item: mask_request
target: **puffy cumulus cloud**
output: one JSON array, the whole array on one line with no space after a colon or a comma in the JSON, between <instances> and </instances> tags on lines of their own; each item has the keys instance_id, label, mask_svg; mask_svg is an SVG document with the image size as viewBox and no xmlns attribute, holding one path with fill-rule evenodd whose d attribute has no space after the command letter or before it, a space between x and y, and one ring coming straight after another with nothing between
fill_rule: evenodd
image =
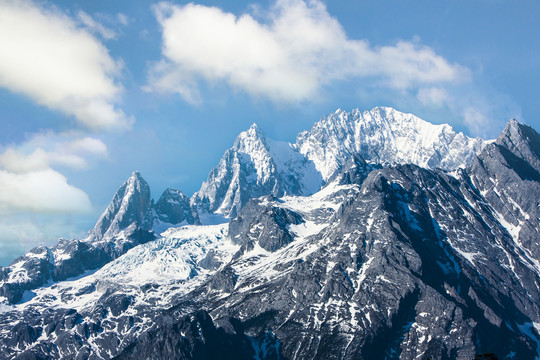
<instances>
[{"instance_id":1,"label":"puffy cumulus cloud","mask_svg":"<svg viewBox=\"0 0 540 360\"><path fill-rule=\"evenodd\" d=\"M21 145L14 147L6 147L0 154L0 187L2 191L0 195L0 214L11 214L23 212L40 213L83 213L91 210L91 204L89 198L85 192L68 183L66 177L53 168L57 166L62 166L77 169L82 169L88 166L88 159L95 158L102 158L107 156L107 147L100 139L89 137L75 137L71 134L57 134L51 132L43 134L38 134Z\"/></svg>"},{"instance_id":2,"label":"puffy cumulus cloud","mask_svg":"<svg viewBox=\"0 0 540 360\"><path fill-rule=\"evenodd\" d=\"M10 214L16 212L25 211L43 213L61 212L76 213L87 212L91 211L91 203L86 193L79 189L67 183L67 179L60 173L52 169L43 169L20 173L14 173L3 170L0 170L0 188L2 188L2 192L0 192L0 214Z\"/></svg>"},{"instance_id":3,"label":"puffy cumulus cloud","mask_svg":"<svg viewBox=\"0 0 540 360\"><path fill-rule=\"evenodd\" d=\"M192 4L180 6L162 2L153 8L162 29L162 59L150 69L147 90L178 93L188 101L197 102L199 98L197 81L224 81L255 96L264 96L277 101L301 102L317 95L321 88L337 80L370 78L382 87L405 91L414 88L432 87L438 84L457 81L468 77L468 69L450 63L430 48L416 43L401 41L391 46L373 47L365 40L349 39L339 22L328 13L324 4L316 0L306 2L299 0L278 0L260 21L249 14L238 16L225 12L218 8Z\"/></svg>"},{"instance_id":4,"label":"puffy cumulus cloud","mask_svg":"<svg viewBox=\"0 0 540 360\"><path fill-rule=\"evenodd\" d=\"M79 123L88 128L96 131L128 127L132 120L116 105L122 88L117 81L122 69L121 63L112 59L104 45L87 30L78 26L74 20L63 14L57 9L44 7L27 0L0 0L0 45L2 52L0 59L0 86L8 89L13 92L24 94L39 104L74 117ZM98 24L90 17L84 14L78 15L88 26L93 25L96 31L107 32L105 28L99 29Z\"/></svg>"},{"instance_id":5,"label":"puffy cumulus cloud","mask_svg":"<svg viewBox=\"0 0 540 360\"><path fill-rule=\"evenodd\" d=\"M63 134L46 133L36 135L30 140L19 146L6 148L0 155L0 169L15 173L23 173L27 172L45 170L52 166L59 165L77 169L82 169L87 167L87 157L107 157L107 146L99 139L91 137L85 137L72 139L69 135Z\"/></svg>"}]
</instances>

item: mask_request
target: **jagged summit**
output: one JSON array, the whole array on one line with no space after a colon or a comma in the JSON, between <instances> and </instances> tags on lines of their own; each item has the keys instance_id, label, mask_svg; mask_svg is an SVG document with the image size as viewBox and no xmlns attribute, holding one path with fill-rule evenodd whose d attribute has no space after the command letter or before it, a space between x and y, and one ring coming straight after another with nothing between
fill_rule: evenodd
<instances>
[{"instance_id":1,"label":"jagged summit","mask_svg":"<svg viewBox=\"0 0 540 360\"><path fill-rule=\"evenodd\" d=\"M371 110L362 112L358 109L347 112L340 109L314 124L311 130L302 132L298 135L296 145L300 152L312 160L326 181L355 153L361 155L366 161L383 165L390 165L411 163L427 168L440 168L451 170L466 166L470 161L486 144L479 138L472 139L461 133L456 133L448 124L436 125L427 122L411 114L403 113L389 107L376 107Z\"/></svg>"},{"instance_id":2,"label":"jagged summit","mask_svg":"<svg viewBox=\"0 0 540 360\"><path fill-rule=\"evenodd\" d=\"M141 175L139 171L137 170L136 170L131 173L133 174L131 174L129 179L133 179L144 180Z\"/></svg>"},{"instance_id":3,"label":"jagged summit","mask_svg":"<svg viewBox=\"0 0 540 360\"><path fill-rule=\"evenodd\" d=\"M533 128L514 119L511 119L507 124L495 142L507 148L519 157L532 165L536 170L540 172L540 136Z\"/></svg>"},{"instance_id":4,"label":"jagged summit","mask_svg":"<svg viewBox=\"0 0 540 360\"><path fill-rule=\"evenodd\" d=\"M117 191L111 202L98 220L95 226L89 233L87 237L90 241L100 240L105 237L111 237L115 235L120 231L135 223L142 225L147 211L150 205L150 187L138 171L134 171L131 175Z\"/></svg>"},{"instance_id":5,"label":"jagged summit","mask_svg":"<svg viewBox=\"0 0 540 360\"><path fill-rule=\"evenodd\" d=\"M531 127L511 119L494 143L488 144L478 157L473 161L469 170L473 183L494 208L496 215L509 231L512 237L519 245L524 247L524 253L534 261L540 269L540 244L538 240L538 219L540 219L540 135Z\"/></svg>"},{"instance_id":6,"label":"jagged summit","mask_svg":"<svg viewBox=\"0 0 540 360\"><path fill-rule=\"evenodd\" d=\"M249 128L246 132L250 134L260 134L264 136L264 133L260 127L254 122Z\"/></svg>"},{"instance_id":7,"label":"jagged summit","mask_svg":"<svg viewBox=\"0 0 540 360\"><path fill-rule=\"evenodd\" d=\"M266 195L281 196L285 194L300 195L308 195L320 189L322 179L312 164L289 143L271 140L264 133L257 125L253 124L248 130L240 133L231 148L227 150L217 166L211 170L206 181L202 185L199 191L193 195L191 202L200 214L209 213L218 213L230 218L237 215L239 210L252 198Z\"/></svg>"},{"instance_id":8,"label":"jagged summit","mask_svg":"<svg viewBox=\"0 0 540 360\"><path fill-rule=\"evenodd\" d=\"M411 114L403 113L389 107L376 107L371 110L362 112L356 108L350 113L340 109L316 122L311 130L299 133L296 144L275 141L267 137L257 124L252 124L249 129L240 133L231 148L227 150L217 166L212 170L200 189L191 199L191 204L201 213L217 213L233 218L250 198L266 195L280 196L285 194L296 195L310 195L317 191L336 174L340 172L348 159L355 155L362 157L366 162L383 166L412 163L426 168L452 170L465 167L486 144L481 138L473 139L454 131L450 125L433 125Z\"/></svg>"}]
</instances>

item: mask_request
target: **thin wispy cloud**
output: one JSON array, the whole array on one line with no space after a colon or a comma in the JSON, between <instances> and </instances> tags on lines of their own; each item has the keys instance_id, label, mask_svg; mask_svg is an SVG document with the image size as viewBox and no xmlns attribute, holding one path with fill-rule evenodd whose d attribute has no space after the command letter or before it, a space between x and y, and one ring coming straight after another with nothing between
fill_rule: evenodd
<instances>
[{"instance_id":1,"label":"thin wispy cloud","mask_svg":"<svg viewBox=\"0 0 540 360\"><path fill-rule=\"evenodd\" d=\"M369 80L377 83L380 87L401 91L416 90L467 79L470 73L466 68L449 62L430 48L414 42L401 41L389 46L374 47L365 39L349 39L340 23L328 13L324 4L320 1L280 0L259 20L249 14L237 16L215 7L191 4L180 6L169 3L160 3L153 8L162 29L162 59L150 69L147 90L180 94L187 102L200 102L199 81L224 82L253 96L269 98L274 101L298 103L309 100L317 95L326 86L340 80Z\"/></svg>"},{"instance_id":2,"label":"thin wispy cloud","mask_svg":"<svg viewBox=\"0 0 540 360\"><path fill-rule=\"evenodd\" d=\"M92 32L97 34L107 40L116 39L118 35L114 30L104 25L96 20L89 14L81 10L77 15L78 18L85 27L87 29ZM123 20L118 20L121 21Z\"/></svg>"},{"instance_id":3,"label":"thin wispy cloud","mask_svg":"<svg viewBox=\"0 0 540 360\"><path fill-rule=\"evenodd\" d=\"M79 124L86 128L97 131L128 127L133 120L123 112L118 105L122 88L118 81L122 70L122 63L112 58L104 45L86 29L79 27L77 22L54 8L47 8L26 0L0 0L0 46L3 50L0 59L0 86L13 92L23 94L37 103L75 118ZM90 16L81 13L79 17L86 21L87 27L91 25L105 36L113 36L103 27L100 31L98 25Z\"/></svg>"}]
</instances>

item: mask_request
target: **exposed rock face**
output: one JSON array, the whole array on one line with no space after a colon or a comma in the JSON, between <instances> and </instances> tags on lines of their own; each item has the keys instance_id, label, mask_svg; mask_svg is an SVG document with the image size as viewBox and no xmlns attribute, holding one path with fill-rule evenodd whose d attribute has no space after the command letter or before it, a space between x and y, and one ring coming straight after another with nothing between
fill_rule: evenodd
<instances>
[{"instance_id":1,"label":"exposed rock face","mask_svg":"<svg viewBox=\"0 0 540 360\"><path fill-rule=\"evenodd\" d=\"M186 316L175 318L178 314L173 310L168 312L152 329L142 335L138 341L130 346L118 356L122 359L161 359L166 360L171 359L171 354L175 354L175 358L188 359L253 359L255 355L251 340L238 329L238 333L228 334L221 328L216 328L210 316L205 311L198 311ZM153 345L157 342L168 345L158 349Z\"/></svg>"},{"instance_id":2,"label":"exposed rock face","mask_svg":"<svg viewBox=\"0 0 540 360\"><path fill-rule=\"evenodd\" d=\"M511 120L494 143L489 144L472 164L471 169L471 180L478 189L489 202L495 211L495 215L508 231L516 243L523 247L526 254L540 263L540 242L538 236L538 220L540 216L540 135L530 127Z\"/></svg>"},{"instance_id":3,"label":"exposed rock face","mask_svg":"<svg viewBox=\"0 0 540 360\"><path fill-rule=\"evenodd\" d=\"M193 224L195 221L189 203L189 198L180 191L173 189L167 189L161 196L155 205L156 214L161 221L173 224L179 224L185 221L186 223Z\"/></svg>"},{"instance_id":4,"label":"exposed rock face","mask_svg":"<svg viewBox=\"0 0 540 360\"><path fill-rule=\"evenodd\" d=\"M174 225L189 224L193 224L200 223L196 212L191 209L189 196L188 197L179 190L169 188L165 190L159 199L155 204L151 204L148 210L145 218L144 227L150 229L155 227L166 228Z\"/></svg>"},{"instance_id":5,"label":"exposed rock face","mask_svg":"<svg viewBox=\"0 0 540 360\"><path fill-rule=\"evenodd\" d=\"M100 240L107 237L111 237L117 234L122 230L134 223L140 226L143 222L150 205L150 187L142 177L139 172L134 172L130 177L117 191L111 202L89 234L90 241Z\"/></svg>"},{"instance_id":6,"label":"exposed rock face","mask_svg":"<svg viewBox=\"0 0 540 360\"><path fill-rule=\"evenodd\" d=\"M441 358L472 359L478 353L495 353L501 358L514 352L517 358L534 358L537 353L536 335L523 335L539 318L539 272L496 219L491 208L485 205L474 187L466 178L455 179L443 173L426 170L413 166L400 166L372 172L364 182L356 198L342 209L338 218L321 232L309 238L303 247L316 249L305 256L292 251L281 253L258 272L273 274L262 280L254 276L238 277L234 290L225 298L220 291L214 297L199 300L210 304L211 314L219 324L222 318L235 317L245 321L267 315L253 330L254 335L269 327L280 341L283 357L295 359L314 358L352 358L375 359L390 354L400 359ZM242 258L229 266L239 274L251 259Z\"/></svg>"},{"instance_id":7,"label":"exposed rock face","mask_svg":"<svg viewBox=\"0 0 540 360\"><path fill-rule=\"evenodd\" d=\"M300 152L313 162L326 181L354 154L358 154L368 162L382 165L413 164L430 169L441 168L447 170L454 170L461 167L465 167L484 146L484 141L478 138L472 139L461 133L457 133L448 125L433 125L411 114L406 114L387 107L377 107L369 111L362 112L356 108L350 114L340 109L316 123L311 130L302 132L298 135L296 145Z\"/></svg>"},{"instance_id":8,"label":"exposed rock face","mask_svg":"<svg viewBox=\"0 0 540 360\"><path fill-rule=\"evenodd\" d=\"M237 207L237 216L227 224L208 226L183 225L165 230L159 239L142 243L91 274L75 281L63 281L33 289L33 297L13 306L0 307L0 358L158 359L245 358L274 359L474 359L477 354L491 353L499 358L534 359L540 355L540 262L538 257L540 180L540 136L528 126L511 121L496 141L489 143L465 168L451 172L408 164L383 167L357 152L342 160L321 190L309 196L274 196L270 193ZM35 264L35 283L46 283L58 268L59 250L40 248L1 272L4 293L12 291L7 285L28 275L24 264ZM135 216L131 226L121 231L124 240L130 231L149 234L135 225L142 219ZM80 250L62 250L72 258L69 269L86 260L72 256ZM58 249L78 249L89 243L62 242ZM270 171L267 179L279 179L275 171ZM440 149L442 163L451 159ZM111 237L115 244L122 244L118 235ZM253 164L250 175L259 174ZM104 240L89 244L110 244Z\"/></svg>"},{"instance_id":9,"label":"exposed rock face","mask_svg":"<svg viewBox=\"0 0 540 360\"><path fill-rule=\"evenodd\" d=\"M349 184L361 184L367 177L371 171L382 168L382 166L375 164L370 164L365 161L359 154L353 154L338 171L336 171L328 181L328 183L335 183L340 185Z\"/></svg>"},{"instance_id":10,"label":"exposed rock face","mask_svg":"<svg viewBox=\"0 0 540 360\"><path fill-rule=\"evenodd\" d=\"M233 243L242 245L241 252L245 252L253 249L255 245L259 245L263 249L270 252L274 252L290 243L294 240L293 236L288 228L291 225L297 225L303 222L301 216L288 209L276 206L263 197L262 200L256 199L251 200L242 210L238 216L229 223L229 235Z\"/></svg>"}]
</instances>

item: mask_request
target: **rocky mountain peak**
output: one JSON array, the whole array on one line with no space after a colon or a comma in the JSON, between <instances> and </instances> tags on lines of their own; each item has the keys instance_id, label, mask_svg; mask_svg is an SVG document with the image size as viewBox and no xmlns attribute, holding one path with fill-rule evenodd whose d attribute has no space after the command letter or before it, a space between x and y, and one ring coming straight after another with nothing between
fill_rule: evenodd
<instances>
[{"instance_id":1,"label":"rocky mountain peak","mask_svg":"<svg viewBox=\"0 0 540 360\"><path fill-rule=\"evenodd\" d=\"M180 224L184 222L188 224L192 224L196 222L191 210L189 197L182 193L180 190L168 188L163 193L153 207L154 213L152 214L154 226L156 218L161 223L172 225Z\"/></svg>"},{"instance_id":2,"label":"rocky mountain peak","mask_svg":"<svg viewBox=\"0 0 540 360\"><path fill-rule=\"evenodd\" d=\"M237 151L248 154L264 153L268 151L267 138L263 131L259 128L257 124L253 123L248 130L242 132L238 135L232 148Z\"/></svg>"},{"instance_id":3,"label":"rocky mountain peak","mask_svg":"<svg viewBox=\"0 0 540 360\"><path fill-rule=\"evenodd\" d=\"M95 226L90 232L88 238L91 240L99 240L105 237L111 237L115 235L120 231L126 228L133 223L142 224L146 213L150 205L150 188L148 184L142 177L138 171L134 171L131 175L117 191L111 202L101 216Z\"/></svg>"},{"instance_id":4,"label":"rocky mountain peak","mask_svg":"<svg viewBox=\"0 0 540 360\"><path fill-rule=\"evenodd\" d=\"M252 136L260 136L264 137L265 135L261 128L255 123L253 123L246 132Z\"/></svg>"},{"instance_id":5,"label":"rocky mountain peak","mask_svg":"<svg viewBox=\"0 0 540 360\"><path fill-rule=\"evenodd\" d=\"M519 122L512 118L507 124L496 141L496 144L504 146L514 154L528 163L533 166L536 170L540 172L540 136L534 129L527 125Z\"/></svg>"},{"instance_id":6,"label":"rocky mountain peak","mask_svg":"<svg viewBox=\"0 0 540 360\"><path fill-rule=\"evenodd\" d=\"M141 175L139 171L133 171L129 178L128 177L128 181L144 181L144 180Z\"/></svg>"},{"instance_id":7,"label":"rocky mountain peak","mask_svg":"<svg viewBox=\"0 0 540 360\"><path fill-rule=\"evenodd\" d=\"M281 196L285 194L300 195L306 195L311 194L320 189L321 181L320 175L312 164L290 143L270 140L257 125L253 124L249 129L239 134L232 148L227 150L217 166L211 170L207 179L202 185L200 190L194 195L191 202L202 216L202 211L213 212L229 217L236 216L241 208L252 198L266 195Z\"/></svg>"}]
</instances>

